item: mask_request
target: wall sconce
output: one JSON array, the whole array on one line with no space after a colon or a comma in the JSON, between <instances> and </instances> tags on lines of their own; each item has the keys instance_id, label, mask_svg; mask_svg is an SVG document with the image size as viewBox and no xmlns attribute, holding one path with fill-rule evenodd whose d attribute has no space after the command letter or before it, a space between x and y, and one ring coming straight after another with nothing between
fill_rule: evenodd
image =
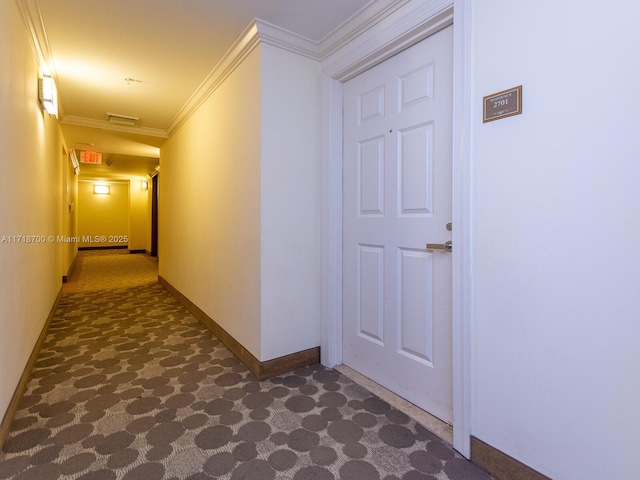
<instances>
[{"instance_id":1,"label":"wall sconce","mask_svg":"<svg viewBox=\"0 0 640 480\"><path fill-rule=\"evenodd\" d=\"M110 194L110 187L107 185L94 185L94 194Z\"/></svg>"},{"instance_id":2,"label":"wall sconce","mask_svg":"<svg viewBox=\"0 0 640 480\"><path fill-rule=\"evenodd\" d=\"M57 89L53 77L49 75L43 75L43 77L39 79L39 98L45 110L51 115L58 116L58 112Z\"/></svg>"},{"instance_id":3,"label":"wall sconce","mask_svg":"<svg viewBox=\"0 0 640 480\"><path fill-rule=\"evenodd\" d=\"M148 182L145 178L141 183L142 190L144 191L148 190Z\"/></svg>"},{"instance_id":4,"label":"wall sconce","mask_svg":"<svg viewBox=\"0 0 640 480\"><path fill-rule=\"evenodd\" d=\"M80 171L79 164L77 156L75 149L71 149L70 152L70 157L73 169L74 169L74 175L79 175Z\"/></svg>"}]
</instances>

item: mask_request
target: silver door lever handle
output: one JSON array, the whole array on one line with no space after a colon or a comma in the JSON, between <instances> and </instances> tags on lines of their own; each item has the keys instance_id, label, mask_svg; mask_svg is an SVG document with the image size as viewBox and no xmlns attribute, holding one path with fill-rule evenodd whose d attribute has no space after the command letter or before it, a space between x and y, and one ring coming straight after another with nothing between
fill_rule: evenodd
<instances>
[{"instance_id":1,"label":"silver door lever handle","mask_svg":"<svg viewBox=\"0 0 640 480\"><path fill-rule=\"evenodd\" d=\"M452 251L452 241L448 241L443 244L437 244L427 243L426 245L426 249L431 250L441 249L450 252Z\"/></svg>"}]
</instances>

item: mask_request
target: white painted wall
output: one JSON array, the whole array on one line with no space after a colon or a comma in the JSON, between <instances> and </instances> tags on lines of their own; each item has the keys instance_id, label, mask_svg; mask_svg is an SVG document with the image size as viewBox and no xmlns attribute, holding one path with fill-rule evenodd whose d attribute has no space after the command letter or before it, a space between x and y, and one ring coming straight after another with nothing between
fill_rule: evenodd
<instances>
[{"instance_id":1,"label":"white painted wall","mask_svg":"<svg viewBox=\"0 0 640 480\"><path fill-rule=\"evenodd\" d=\"M2 126L0 130L0 238L21 235L57 236L63 223L61 218L63 202L61 182L63 175L63 164L61 160L62 138L57 121L44 113L38 101L37 82L40 67L28 39L16 2L0 2L0 102L0 115ZM4 415L18 382L61 287L61 273L64 269L60 258L62 250L55 242L37 243L13 243L9 240L0 243L0 341L0 419Z\"/></svg>"},{"instance_id":2,"label":"white painted wall","mask_svg":"<svg viewBox=\"0 0 640 480\"><path fill-rule=\"evenodd\" d=\"M260 357L260 191L260 123L261 119L260 86L260 47L257 47L172 137L161 148L161 175L159 197L159 273L221 326L256 357Z\"/></svg>"},{"instance_id":3,"label":"white painted wall","mask_svg":"<svg viewBox=\"0 0 640 480\"><path fill-rule=\"evenodd\" d=\"M320 170L321 92L319 63L270 45L262 45L262 142L261 175L261 360L267 360L318 346L320 333Z\"/></svg>"},{"instance_id":4,"label":"white painted wall","mask_svg":"<svg viewBox=\"0 0 640 480\"><path fill-rule=\"evenodd\" d=\"M640 354L640 220L640 89L636 86L640 70L639 2L627 0L610 5L576 1L524 1L479 0L473 2L473 160L474 312L472 366L472 434L556 480L604 478L627 480L639 478L638 436L640 429ZM485 124L481 123L482 96L523 84L523 115Z\"/></svg>"}]
</instances>

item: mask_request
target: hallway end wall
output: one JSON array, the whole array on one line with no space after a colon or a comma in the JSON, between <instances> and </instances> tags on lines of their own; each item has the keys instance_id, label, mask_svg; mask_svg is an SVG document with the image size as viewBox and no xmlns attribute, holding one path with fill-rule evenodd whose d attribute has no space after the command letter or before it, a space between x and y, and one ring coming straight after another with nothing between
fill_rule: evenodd
<instances>
[{"instance_id":1,"label":"hallway end wall","mask_svg":"<svg viewBox=\"0 0 640 480\"><path fill-rule=\"evenodd\" d=\"M60 182L63 177L63 163L61 159L63 144L61 132L57 120L44 112L38 100L38 77L41 71L16 2L0 2L0 114L2 122L0 129L0 239L0 274L3 287L0 291L0 384L0 419L4 416L31 354L61 288L61 251L59 245L50 239L61 235L63 195ZM18 236L38 236L45 240L32 243L17 240Z\"/></svg>"},{"instance_id":2,"label":"hallway end wall","mask_svg":"<svg viewBox=\"0 0 640 480\"><path fill-rule=\"evenodd\" d=\"M125 247L129 244L130 228L129 182L125 181L109 182L98 182L86 180L80 180L78 188L78 235L81 241L78 245L82 248L111 247ZM94 187L96 183L108 185L110 194L94 194ZM88 239L92 241L84 241Z\"/></svg>"},{"instance_id":3,"label":"hallway end wall","mask_svg":"<svg viewBox=\"0 0 640 480\"><path fill-rule=\"evenodd\" d=\"M94 238L101 236L106 236L106 242L79 242L79 247L127 247L131 250L138 252L150 250L150 241L151 232L150 189L142 190L142 177L134 177L122 176L115 180L97 182L93 180L86 180L76 181L76 188L78 192L75 208L78 226L76 235L81 241L86 237ZM110 193L106 195L94 194L93 189L94 183L107 184L110 188Z\"/></svg>"}]
</instances>

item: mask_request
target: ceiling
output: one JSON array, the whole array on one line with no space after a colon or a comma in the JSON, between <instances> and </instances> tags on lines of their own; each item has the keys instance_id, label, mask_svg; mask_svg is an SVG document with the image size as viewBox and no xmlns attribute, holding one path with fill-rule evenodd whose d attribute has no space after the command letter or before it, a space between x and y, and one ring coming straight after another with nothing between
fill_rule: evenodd
<instances>
[{"instance_id":1,"label":"ceiling","mask_svg":"<svg viewBox=\"0 0 640 480\"><path fill-rule=\"evenodd\" d=\"M391 0L18 0L44 62L55 78L58 90L60 117L64 137L69 148L97 151L103 153L103 165L93 168L81 163L81 175L150 174L158 164L159 148L166 139L171 125L197 90L255 17L319 44L340 26L371 3L395 3ZM122 126L109 123L107 113L139 118L135 126ZM109 168L104 162L111 160Z\"/></svg>"}]
</instances>

